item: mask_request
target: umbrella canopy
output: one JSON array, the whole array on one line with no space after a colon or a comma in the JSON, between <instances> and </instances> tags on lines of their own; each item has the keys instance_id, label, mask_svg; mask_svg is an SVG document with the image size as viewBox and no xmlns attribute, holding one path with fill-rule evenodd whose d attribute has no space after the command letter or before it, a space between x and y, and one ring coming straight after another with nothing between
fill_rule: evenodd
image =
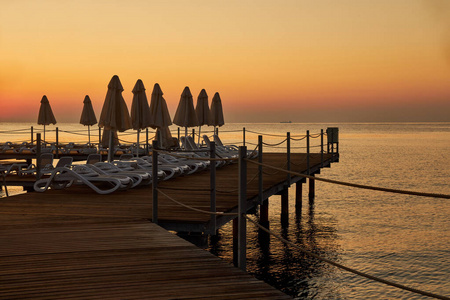
<instances>
[{"instance_id":1,"label":"umbrella canopy","mask_svg":"<svg viewBox=\"0 0 450 300\"><path fill-rule=\"evenodd\" d=\"M118 131L122 132L132 127L131 119L129 113L128 109L122 95L123 89L122 85L118 76L114 75L110 81L108 85L108 90L106 95L104 104L102 109L98 126L100 127L104 127L105 130L111 130L110 136L111 134L112 136L114 132ZM110 142L108 154L108 161L111 161L114 152L112 143L113 139L110 137Z\"/></svg>"},{"instance_id":2,"label":"umbrella canopy","mask_svg":"<svg viewBox=\"0 0 450 300\"><path fill-rule=\"evenodd\" d=\"M57 123L46 95L44 95L41 100L41 103L39 111L38 120L38 124L40 125L44 125L44 142L45 140L45 126L51 124L55 124Z\"/></svg>"},{"instance_id":3,"label":"umbrella canopy","mask_svg":"<svg viewBox=\"0 0 450 300\"><path fill-rule=\"evenodd\" d=\"M119 145L119 143L117 131L113 131L105 129L103 132L102 136L101 145L104 147L109 147L111 134L112 132L113 138L113 145Z\"/></svg>"},{"instance_id":4,"label":"umbrella canopy","mask_svg":"<svg viewBox=\"0 0 450 300\"><path fill-rule=\"evenodd\" d=\"M202 89L197 99L196 110L196 112L199 124L199 131L198 142L200 145L201 127L201 126L206 125L210 126L210 111L208 103L208 96L205 89Z\"/></svg>"},{"instance_id":5,"label":"umbrella canopy","mask_svg":"<svg viewBox=\"0 0 450 300\"><path fill-rule=\"evenodd\" d=\"M131 116L132 128L136 130L144 129L148 127L153 123L147 98L144 85L141 79L138 79L132 91L133 95L133 99L131 109Z\"/></svg>"},{"instance_id":6,"label":"umbrella canopy","mask_svg":"<svg viewBox=\"0 0 450 300\"><path fill-rule=\"evenodd\" d=\"M46 95L44 95L41 100L41 103L39 111L38 119L38 123L39 125L43 125L56 124L57 123Z\"/></svg>"},{"instance_id":7,"label":"umbrella canopy","mask_svg":"<svg viewBox=\"0 0 450 300\"><path fill-rule=\"evenodd\" d=\"M223 114L223 112L221 100L219 93L216 92L212 100L211 107L211 124L209 125L216 126L221 126L225 124Z\"/></svg>"},{"instance_id":8,"label":"umbrella canopy","mask_svg":"<svg viewBox=\"0 0 450 300\"><path fill-rule=\"evenodd\" d=\"M137 141L136 156L140 155L139 154L139 138L140 130L148 127L152 124L152 120L149 106L146 94L144 85L141 79L138 79L132 91L133 95L133 98L131 110L131 116L132 128L137 131Z\"/></svg>"},{"instance_id":9,"label":"umbrella canopy","mask_svg":"<svg viewBox=\"0 0 450 300\"><path fill-rule=\"evenodd\" d=\"M163 128L158 128L155 137L155 139L159 142L158 138L161 137L160 146L161 147L165 149L167 149L171 147L176 146L176 144L174 141L169 128L167 127L161 127Z\"/></svg>"},{"instance_id":10,"label":"umbrella canopy","mask_svg":"<svg viewBox=\"0 0 450 300\"><path fill-rule=\"evenodd\" d=\"M172 125L171 119L165 99L163 97L163 93L158 82L154 86L151 98L150 111L152 118L152 122L150 125L153 129L165 127Z\"/></svg>"},{"instance_id":11,"label":"umbrella canopy","mask_svg":"<svg viewBox=\"0 0 450 300\"><path fill-rule=\"evenodd\" d=\"M88 142L90 145L90 126L93 125L97 124L97 120L95 115L91 101L88 95L86 95L84 100L83 103L83 108L80 120L80 124L89 126L88 127Z\"/></svg>"},{"instance_id":12,"label":"umbrella canopy","mask_svg":"<svg viewBox=\"0 0 450 300\"><path fill-rule=\"evenodd\" d=\"M127 106L122 95L123 89L122 85L118 76L114 75L108 85L108 89L102 109L98 126L103 127L108 130L118 131L122 132L131 128L132 128L132 124Z\"/></svg>"},{"instance_id":13,"label":"umbrella canopy","mask_svg":"<svg viewBox=\"0 0 450 300\"><path fill-rule=\"evenodd\" d=\"M196 109L197 119L198 117L199 126L206 125L210 125L210 111L208 101L208 96L205 90L206 89L202 89L197 99Z\"/></svg>"},{"instance_id":14,"label":"umbrella canopy","mask_svg":"<svg viewBox=\"0 0 450 300\"><path fill-rule=\"evenodd\" d=\"M194 108L193 99L192 95L190 91L189 87L185 87L181 96L179 104L173 120L174 124L184 127L191 127L198 126L199 124L196 112Z\"/></svg>"},{"instance_id":15,"label":"umbrella canopy","mask_svg":"<svg viewBox=\"0 0 450 300\"><path fill-rule=\"evenodd\" d=\"M89 126L97 124L97 119L94 112L91 100L88 95L86 95L83 102L83 108L80 120L80 124Z\"/></svg>"}]
</instances>

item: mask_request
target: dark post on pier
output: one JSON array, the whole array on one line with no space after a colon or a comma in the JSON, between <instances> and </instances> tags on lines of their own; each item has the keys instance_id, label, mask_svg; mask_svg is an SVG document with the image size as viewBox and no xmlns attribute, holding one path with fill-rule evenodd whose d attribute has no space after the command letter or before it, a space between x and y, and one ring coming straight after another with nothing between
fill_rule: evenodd
<instances>
[{"instance_id":1,"label":"dark post on pier","mask_svg":"<svg viewBox=\"0 0 450 300\"><path fill-rule=\"evenodd\" d=\"M158 141L154 140L152 143L152 177L153 175L152 182L152 222L156 224L158 224L158 193L157 189L158 177L158 154L157 149Z\"/></svg>"}]
</instances>

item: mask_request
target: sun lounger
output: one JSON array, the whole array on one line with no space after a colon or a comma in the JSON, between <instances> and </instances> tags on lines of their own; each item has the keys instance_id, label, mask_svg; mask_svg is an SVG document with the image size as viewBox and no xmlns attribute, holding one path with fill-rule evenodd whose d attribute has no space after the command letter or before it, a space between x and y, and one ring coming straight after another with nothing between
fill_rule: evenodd
<instances>
[{"instance_id":1,"label":"sun lounger","mask_svg":"<svg viewBox=\"0 0 450 300\"><path fill-rule=\"evenodd\" d=\"M40 162L39 166L40 172L39 176L54 169L53 164L53 154L51 153L42 153L40 157ZM37 165L33 164L32 164L27 167L28 168L20 169L18 171L18 175L22 176L25 175L36 175L37 169Z\"/></svg>"},{"instance_id":2,"label":"sun lounger","mask_svg":"<svg viewBox=\"0 0 450 300\"><path fill-rule=\"evenodd\" d=\"M139 185L147 185L151 183L152 178L150 173L143 170L142 171L131 168L121 168L111 163L102 162L98 162L94 164L88 166L98 173L102 175L124 175L129 177L133 180L133 184L131 187L133 188Z\"/></svg>"},{"instance_id":3,"label":"sun lounger","mask_svg":"<svg viewBox=\"0 0 450 300\"><path fill-rule=\"evenodd\" d=\"M221 147L222 148L227 149L231 151L239 151L239 147L235 145L224 145L218 135L213 135L214 140L217 146ZM254 158L258 157L258 150L254 149L256 150L248 150L247 153L247 157L250 158Z\"/></svg>"},{"instance_id":4,"label":"sun lounger","mask_svg":"<svg viewBox=\"0 0 450 300\"><path fill-rule=\"evenodd\" d=\"M51 173L50 177L43 179L37 180L34 185L35 192L44 192L49 188L60 189L69 187L74 184L82 184L89 187L99 194L108 194L120 189L126 189L132 186L132 181L130 177L117 175L113 176L99 174L85 165L75 165L77 166L55 168ZM103 188L105 184L108 188Z\"/></svg>"}]
</instances>

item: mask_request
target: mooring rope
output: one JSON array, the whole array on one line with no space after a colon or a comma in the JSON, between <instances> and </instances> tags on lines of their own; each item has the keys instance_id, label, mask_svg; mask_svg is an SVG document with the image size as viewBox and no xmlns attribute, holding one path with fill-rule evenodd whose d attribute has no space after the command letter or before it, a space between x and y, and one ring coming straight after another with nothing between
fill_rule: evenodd
<instances>
[{"instance_id":1,"label":"mooring rope","mask_svg":"<svg viewBox=\"0 0 450 300\"><path fill-rule=\"evenodd\" d=\"M245 159L249 162L254 164L264 166L276 170L282 171L288 173L292 175L299 176L315 180L346 186L354 187L364 189L374 190L393 193L419 196L437 198L450 199L450 195L434 193L428 193L411 191L379 187L372 186L359 184L351 183L340 181L317 177L299 173L297 172L290 171L276 167L254 161L255 160Z\"/></svg>"},{"instance_id":2,"label":"mooring rope","mask_svg":"<svg viewBox=\"0 0 450 300\"><path fill-rule=\"evenodd\" d=\"M245 218L258 227L262 230L272 235L284 243L296 248L310 256L311 256L327 263L347 271L366 278L395 287L415 293L426 296L446 300L450 300L450 298L432 293L409 287L390 281L358 271L328 259L322 257L299 246L290 241L287 240L275 233L261 225L246 215L243 215Z\"/></svg>"},{"instance_id":3,"label":"mooring rope","mask_svg":"<svg viewBox=\"0 0 450 300\"><path fill-rule=\"evenodd\" d=\"M157 191L170 200L179 205L184 207L201 213L213 215L226 216L236 216L238 215L237 213L233 213L215 212L207 211L190 206L176 200L169 196L158 188L157 187Z\"/></svg>"}]
</instances>

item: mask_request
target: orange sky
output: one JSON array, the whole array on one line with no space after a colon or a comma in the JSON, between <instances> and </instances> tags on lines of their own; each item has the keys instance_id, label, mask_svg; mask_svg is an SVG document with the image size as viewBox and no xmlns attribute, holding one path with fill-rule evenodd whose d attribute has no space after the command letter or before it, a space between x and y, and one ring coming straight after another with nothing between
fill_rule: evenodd
<instances>
[{"instance_id":1,"label":"orange sky","mask_svg":"<svg viewBox=\"0 0 450 300\"><path fill-rule=\"evenodd\" d=\"M450 2L446 0L390 0L242 1L59 1L24 1L0 2L0 121L36 121L40 101L43 95L47 95L58 122L70 121L77 122L81 113L84 96L89 95L99 116L110 78L115 74L119 76L125 89L123 98L131 105L133 87L137 79L143 79L149 97L155 82L160 84L173 117L184 86L189 86L195 98L203 87L212 99L215 92L220 92L227 122L278 122L286 119L295 122L376 121L450 121Z\"/></svg>"}]
</instances>

